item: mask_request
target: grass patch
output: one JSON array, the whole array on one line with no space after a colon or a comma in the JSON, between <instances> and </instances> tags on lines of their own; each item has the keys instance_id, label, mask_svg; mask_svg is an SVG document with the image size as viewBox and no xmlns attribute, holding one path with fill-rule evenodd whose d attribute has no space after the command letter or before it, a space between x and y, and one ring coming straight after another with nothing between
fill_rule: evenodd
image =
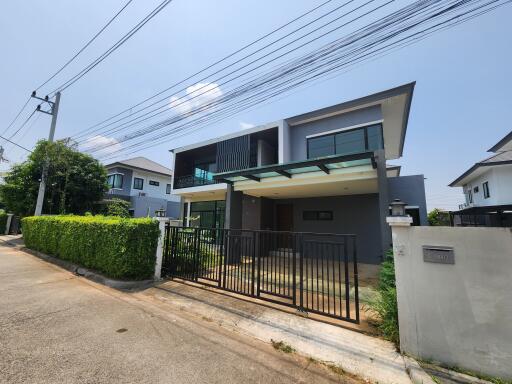
<instances>
[{"instance_id":1,"label":"grass patch","mask_svg":"<svg viewBox=\"0 0 512 384\"><path fill-rule=\"evenodd\" d=\"M384 337L394 343L398 346L399 342L398 311L397 304L396 287L394 261L392 250L388 250L385 260L382 264L379 276L379 283L377 289L377 294L375 298L368 301L368 308L375 317L372 318L372 322Z\"/></svg>"},{"instance_id":2,"label":"grass patch","mask_svg":"<svg viewBox=\"0 0 512 384\"><path fill-rule=\"evenodd\" d=\"M281 351L288 354L291 353L295 352L295 349L290 345L282 341L278 341L271 339L272 347L273 345L274 349Z\"/></svg>"}]
</instances>

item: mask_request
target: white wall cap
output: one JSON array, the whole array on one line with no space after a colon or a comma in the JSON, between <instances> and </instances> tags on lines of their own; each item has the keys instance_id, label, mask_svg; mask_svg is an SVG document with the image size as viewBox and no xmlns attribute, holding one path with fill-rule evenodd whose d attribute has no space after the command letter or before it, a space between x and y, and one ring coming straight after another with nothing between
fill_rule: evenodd
<instances>
[{"instance_id":1,"label":"white wall cap","mask_svg":"<svg viewBox=\"0 0 512 384\"><path fill-rule=\"evenodd\" d=\"M386 219L387 223L391 226L409 226L411 225L413 221L412 217L408 216L388 216Z\"/></svg>"}]
</instances>

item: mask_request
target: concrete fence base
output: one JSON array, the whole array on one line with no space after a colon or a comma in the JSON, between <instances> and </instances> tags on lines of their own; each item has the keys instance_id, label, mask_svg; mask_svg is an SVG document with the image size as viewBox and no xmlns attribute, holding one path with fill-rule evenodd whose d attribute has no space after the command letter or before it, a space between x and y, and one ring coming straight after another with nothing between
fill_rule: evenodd
<instances>
[{"instance_id":1,"label":"concrete fence base","mask_svg":"<svg viewBox=\"0 0 512 384\"><path fill-rule=\"evenodd\" d=\"M455 366L479 373L508 379L512 379L512 231L508 228L414 227L404 224L403 218L389 218L388 221L392 227L393 245L395 263L400 335L400 347L403 352L422 359L436 361L448 366Z\"/></svg>"}]
</instances>

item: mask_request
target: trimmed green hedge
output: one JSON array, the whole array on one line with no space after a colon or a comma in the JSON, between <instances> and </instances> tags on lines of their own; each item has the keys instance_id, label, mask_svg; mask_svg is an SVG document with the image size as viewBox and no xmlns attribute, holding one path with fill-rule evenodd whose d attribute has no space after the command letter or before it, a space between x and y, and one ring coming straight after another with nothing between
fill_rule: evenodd
<instances>
[{"instance_id":1,"label":"trimmed green hedge","mask_svg":"<svg viewBox=\"0 0 512 384\"><path fill-rule=\"evenodd\" d=\"M97 271L111 278L136 280L140 280L152 277L154 272L156 247L158 242L159 234L158 222L148 218L133 219L114 217L92 216L42 216L38 217L27 217L22 220L23 235L26 247L66 260Z\"/></svg>"},{"instance_id":2,"label":"trimmed green hedge","mask_svg":"<svg viewBox=\"0 0 512 384\"><path fill-rule=\"evenodd\" d=\"M4 210L0 210L0 234L4 234L5 232L7 221L8 216L6 212Z\"/></svg>"}]
</instances>

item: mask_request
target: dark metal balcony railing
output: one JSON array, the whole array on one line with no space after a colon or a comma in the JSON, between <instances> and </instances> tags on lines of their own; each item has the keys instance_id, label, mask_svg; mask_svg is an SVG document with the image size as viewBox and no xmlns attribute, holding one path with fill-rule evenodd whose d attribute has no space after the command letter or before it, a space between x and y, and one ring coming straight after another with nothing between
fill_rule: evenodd
<instances>
[{"instance_id":1,"label":"dark metal balcony railing","mask_svg":"<svg viewBox=\"0 0 512 384\"><path fill-rule=\"evenodd\" d=\"M218 183L218 182L207 177L201 177L194 175L187 175L175 177L174 186L175 189L185 188L205 185L214 184Z\"/></svg>"}]
</instances>

